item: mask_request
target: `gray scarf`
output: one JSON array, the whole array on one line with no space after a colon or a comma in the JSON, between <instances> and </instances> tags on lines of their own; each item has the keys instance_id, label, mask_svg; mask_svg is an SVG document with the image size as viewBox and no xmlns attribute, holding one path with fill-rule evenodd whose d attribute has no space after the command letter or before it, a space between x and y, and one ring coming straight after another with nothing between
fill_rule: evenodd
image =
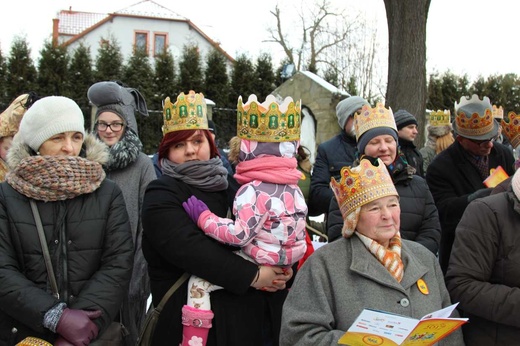
<instances>
[{"instance_id":1,"label":"gray scarf","mask_svg":"<svg viewBox=\"0 0 520 346\"><path fill-rule=\"evenodd\" d=\"M162 173L166 175L180 180L187 184L198 188L203 191L212 192L225 190L228 186L227 175L227 169L224 167L220 158L216 157L206 161L190 161L180 164L175 163L166 158L161 158L161 165Z\"/></svg>"}]
</instances>

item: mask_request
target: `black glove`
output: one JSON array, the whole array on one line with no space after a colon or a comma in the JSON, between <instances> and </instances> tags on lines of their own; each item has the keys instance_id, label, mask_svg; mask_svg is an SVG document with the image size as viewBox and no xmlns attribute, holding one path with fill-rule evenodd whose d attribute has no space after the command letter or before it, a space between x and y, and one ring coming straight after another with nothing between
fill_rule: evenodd
<instances>
[{"instance_id":1,"label":"black glove","mask_svg":"<svg viewBox=\"0 0 520 346\"><path fill-rule=\"evenodd\" d=\"M474 200L475 199L485 197L490 195L492 191L492 188L482 188L484 189L480 189L469 195L468 195L467 199L468 203Z\"/></svg>"},{"instance_id":2,"label":"black glove","mask_svg":"<svg viewBox=\"0 0 520 346\"><path fill-rule=\"evenodd\" d=\"M74 345L89 345L91 341L97 337L98 333L98 327L91 321L101 316L102 312L99 310L91 311L71 309L65 308L58 322L56 330L58 334Z\"/></svg>"}]
</instances>

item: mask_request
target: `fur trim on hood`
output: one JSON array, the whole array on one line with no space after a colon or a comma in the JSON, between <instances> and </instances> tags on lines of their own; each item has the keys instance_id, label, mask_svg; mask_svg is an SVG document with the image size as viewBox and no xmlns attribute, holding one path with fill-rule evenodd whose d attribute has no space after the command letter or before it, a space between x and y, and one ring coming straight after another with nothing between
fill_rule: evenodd
<instances>
[{"instance_id":1,"label":"fur trim on hood","mask_svg":"<svg viewBox=\"0 0 520 346\"><path fill-rule=\"evenodd\" d=\"M97 162L104 166L109 161L109 155L108 148L105 143L98 139L92 134L87 134L84 141L80 155L91 161ZM10 169L14 169L20 162L24 158L35 155L33 150L29 146L22 142L21 136L17 134L13 139L12 145L7 154L7 164Z\"/></svg>"}]
</instances>

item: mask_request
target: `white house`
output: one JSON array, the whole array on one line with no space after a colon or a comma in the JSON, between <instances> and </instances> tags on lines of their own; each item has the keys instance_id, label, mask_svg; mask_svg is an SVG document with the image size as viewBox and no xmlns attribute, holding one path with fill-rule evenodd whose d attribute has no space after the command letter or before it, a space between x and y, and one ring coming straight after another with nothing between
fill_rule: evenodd
<instances>
[{"instance_id":1,"label":"white house","mask_svg":"<svg viewBox=\"0 0 520 346\"><path fill-rule=\"evenodd\" d=\"M219 43L213 40L193 23L188 19L150 0L144 0L117 12L107 14L73 11L72 9L66 10L61 10L53 21L53 37L59 44L63 44L71 51L78 47L81 42L90 49L94 61L100 44L110 44L110 38L115 38L120 47L124 58L128 59L132 54L134 46L145 48L152 62L155 55L161 52L165 46L169 47L175 59L180 59L184 45L198 45L203 62L206 54L214 48L221 52L228 61L229 68L235 60L221 48Z\"/></svg>"}]
</instances>

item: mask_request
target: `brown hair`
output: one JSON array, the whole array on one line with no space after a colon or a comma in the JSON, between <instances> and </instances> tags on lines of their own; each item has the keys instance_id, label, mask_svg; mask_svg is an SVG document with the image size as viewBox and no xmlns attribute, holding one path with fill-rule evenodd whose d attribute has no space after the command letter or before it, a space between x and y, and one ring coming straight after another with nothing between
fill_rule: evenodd
<instances>
[{"instance_id":1,"label":"brown hair","mask_svg":"<svg viewBox=\"0 0 520 346\"><path fill-rule=\"evenodd\" d=\"M160 160L166 156L167 158L170 147L179 142L186 140L196 133L198 132L202 134L208 140L210 148L210 158L218 157L220 156L218 150L209 130L181 130L167 133L162 139L158 149L158 159Z\"/></svg>"}]
</instances>

